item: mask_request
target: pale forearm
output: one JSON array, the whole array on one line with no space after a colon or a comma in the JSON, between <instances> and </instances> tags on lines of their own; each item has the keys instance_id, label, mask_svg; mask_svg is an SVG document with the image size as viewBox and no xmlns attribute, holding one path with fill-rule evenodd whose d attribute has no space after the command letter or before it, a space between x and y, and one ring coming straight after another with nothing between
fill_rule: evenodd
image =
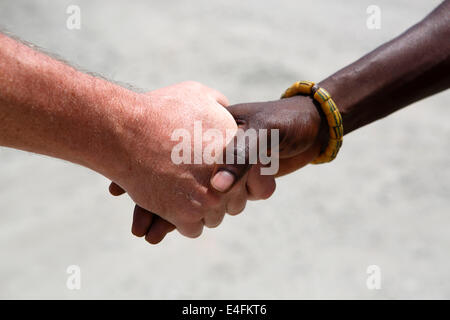
<instances>
[{"instance_id":1,"label":"pale forearm","mask_svg":"<svg viewBox=\"0 0 450 320\"><path fill-rule=\"evenodd\" d=\"M124 104L122 100L130 101L135 95L131 92L101 79L83 73L61 62L30 48L0 33L0 145L52 156L80 164L102 172L110 157L113 149L113 144L120 143L116 134L127 121L127 111L122 109Z\"/></svg>"}]
</instances>

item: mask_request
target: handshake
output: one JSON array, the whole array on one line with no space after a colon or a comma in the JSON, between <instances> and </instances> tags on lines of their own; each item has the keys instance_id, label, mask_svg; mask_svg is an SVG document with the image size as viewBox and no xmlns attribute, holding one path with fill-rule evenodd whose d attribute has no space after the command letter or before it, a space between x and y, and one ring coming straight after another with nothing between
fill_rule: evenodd
<instances>
[{"instance_id":1,"label":"handshake","mask_svg":"<svg viewBox=\"0 0 450 320\"><path fill-rule=\"evenodd\" d=\"M211 228L219 226L225 214L236 215L243 211L248 200L268 199L275 191L275 178L292 172L313 161L317 163L332 160L341 146L344 126L346 134L384 117L414 102L450 88L450 42L441 42L449 36L448 19L450 0L446 0L420 23L320 82L320 86L330 91L339 106L339 111L326 91L308 82L300 82L287 90L283 100L239 104L230 106L226 97L217 91L195 82L185 82L142 94L136 93L99 78L80 72L65 64L30 48L0 33L0 145L59 158L79 164L98 172L111 180L110 193L117 196L126 193L136 202L131 232L153 244L160 242L174 228L187 237L198 237L205 226Z\"/></svg>"},{"instance_id":2,"label":"handshake","mask_svg":"<svg viewBox=\"0 0 450 320\"><path fill-rule=\"evenodd\" d=\"M132 232L154 244L160 242L167 233L175 229L187 237L198 237L205 226L211 228L219 226L225 214L236 215L243 211L248 200L268 199L275 190L275 177L292 172L315 159L329 140L328 128L324 116L311 97L297 96L269 102L241 104L230 106L226 97L219 92L196 82L185 82L145 93L137 93L100 78L78 71L63 63L30 48L0 33L0 77L0 145L59 158L90 168L111 180L110 193L116 196L127 193L135 203Z\"/></svg>"},{"instance_id":3,"label":"handshake","mask_svg":"<svg viewBox=\"0 0 450 320\"><path fill-rule=\"evenodd\" d=\"M298 96L275 101L239 104L230 106L226 97L219 92L196 82L184 82L143 94L137 94L132 98L133 102L123 108L126 119L116 131L121 133L112 156L118 161L111 167L116 168L113 174L106 175L113 181L110 186L110 193L117 196L126 192L136 204L133 218L132 233L156 245L168 233L176 228L183 235L194 238L200 236L204 227L215 228L222 222L225 214L236 215L244 210L247 200L268 199L275 190L275 177L292 172L309 163L317 157L328 139L327 126L322 119L320 112L310 97Z\"/></svg>"}]
</instances>

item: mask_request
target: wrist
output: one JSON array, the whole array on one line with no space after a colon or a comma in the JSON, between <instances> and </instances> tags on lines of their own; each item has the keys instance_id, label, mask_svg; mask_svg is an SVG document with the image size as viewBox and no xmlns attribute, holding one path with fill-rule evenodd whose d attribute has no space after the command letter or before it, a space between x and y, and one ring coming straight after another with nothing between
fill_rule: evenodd
<instances>
[{"instance_id":1,"label":"wrist","mask_svg":"<svg viewBox=\"0 0 450 320\"><path fill-rule=\"evenodd\" d=\"M326 117L319 104L315 101L313 101L314 104L319 118L320 119L315 122L319 124L317 126L318 128L315 143L313 143L319 145L318 149L319 149L318 155L324 152L328 144L329 138L330 138L329 129L329 125L328 125Z\"/></svg>"},{"instance_id":2,"label":"wrist","mask_svg":"<svg viewBox=\"0 0 450 320\"><path fill-rule=\"evenodd\" d=\"M120 176L123 176L130 164L128 148L133 142L130 137L133 135L136 119L135 111L141 99L141 95L119 86L98 78L92 77L86 83L87 88L83 89L89 94L83 95L82 102L88 108L96 110L92 120L92 127L89 131L93 134L83 143L82 153L83 165L113 180Z\"/></svg>"},{"instance_id":3,"label":"wrist","mask_svg":"<svg viewBox=\"0 0 450 320\"><path fill-rule=\"evenodd\" d=\"M318 145L326 147L329 138L327 122L320 107L314 101L311 97L302 95L297 95L288 98L284 98L275 102L275 106L271 106L271 112L277 114L279 119L283 120L284 124L278 126L285 129L280 132L285 134L286 138L281 137L281 142L280 149L283 157L289 157L300 152L303 152L314 145ZM293 144L293 137L296 137Z\"/></svg>"},{"instance_id":4,"label":"wrist","mask_svg":"<svg viewBox=\"0 0 450 320\"><path fill-rule=\"evenodd\" d=\"M348 87L351 83L350 79L342 74L330 76L319 83L318 82L318 86L323 88L329 92L339 111L341 115L343 124L344 134L345 135L358 128L361 125L358 125L358 119L355 119L355 113L351 111L354 110L353 106L356 102L359 97L357 94L351 94Z\"/></svg>"}]
</instances>

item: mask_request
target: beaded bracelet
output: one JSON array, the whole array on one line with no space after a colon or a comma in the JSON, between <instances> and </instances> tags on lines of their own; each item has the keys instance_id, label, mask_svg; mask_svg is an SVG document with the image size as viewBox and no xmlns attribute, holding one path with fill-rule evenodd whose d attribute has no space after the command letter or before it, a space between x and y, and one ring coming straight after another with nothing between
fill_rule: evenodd
<instances>
[{"instance_id":1,"label":"beaded bracelet","mask_svg":"<svg viewBox=\"0 0 450 320\"><path fill-rule=\"evenodd\" d=\"M302 95L310 95L319 103L326 117L329 128L329 140L326 148L316 159L311 162L313 164L317 164L329 162L335 159L343 142L343 124L341 115L335 103L331 98L328 92L324 89L316 86L314 82L306 81L300 81L295 83L285 91L281 98L286 98L301 94Z\"/></svg>"}]
</instances>

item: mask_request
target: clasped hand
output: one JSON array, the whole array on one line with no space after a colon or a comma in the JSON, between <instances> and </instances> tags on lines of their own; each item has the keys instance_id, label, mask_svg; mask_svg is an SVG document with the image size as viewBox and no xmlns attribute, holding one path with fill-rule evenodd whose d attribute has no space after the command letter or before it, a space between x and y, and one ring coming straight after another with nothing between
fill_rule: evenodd
<instances>
[{"instance_id":1,"label":"clasped hand","mask_svg":"<svg viewBox=\"0 0 450 320\"><path fill-rule=\"evenodd\" d=\"M185 82L139 95L139 103L133 108L133 116L123 142L127 157L110 187L111 194L117 196L126 192L136 204L133 217L132 233L139 237L143 237L152 244L160 242L166 234L176 228L183 235L194 238L199 236L205 226L210 228L217 227L223 219L225 214L236 215L244 210L247 200L268 199L275 190L275 177L295 171L312 161L319 153L324 138L324 126L317 108L309 97L300 96L275 101L239 104L228 107L228 99L219 92L196 82ZM242 163L220 161L210 164L175 164L171 159L172 149L177 142L171 139L173 131L181 128L193 134L195 121L201 121L203 131L214 129L224 133L222 141L212 141L213 147L223 152L217 158L224 157L227 145L233 141L227 141L225 131L237 132L238 128L245 130L278 129L279 134L278 151L279 170L273 175L261 175L261 163L248 163L248 148L244 150L246 161ZM242 152L237 144L233 144L235 154ZM164 125L153 125L155 121Z\"/></svg>"}]
</instances>

